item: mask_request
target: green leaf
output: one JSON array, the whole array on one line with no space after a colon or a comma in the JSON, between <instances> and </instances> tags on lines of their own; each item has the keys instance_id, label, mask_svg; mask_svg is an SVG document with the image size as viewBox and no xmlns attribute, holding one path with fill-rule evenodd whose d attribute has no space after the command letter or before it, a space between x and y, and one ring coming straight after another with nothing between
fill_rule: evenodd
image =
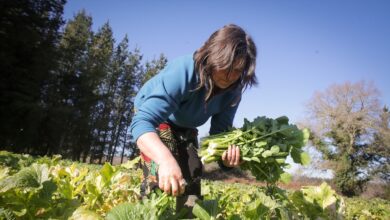
<instances>
[{"instance_id":1,"label":"green leaf","mask_svg":"<svg viewBox=\"0 0 390 220\"><path fill-rule=\"evenodd\" d=\"M299 191L295 191L290 197L295 206L306 216L311 219L315 219L327 217L330 219L341 214L341 210L339 205L342 203L342 198L340 198L330 186L324 182L319 186L305 186Z\"/></svg>"},{"instance_id":2,"label":"green leaf","mask_svg":"<svg viewBox=\"0 0 390 220\"><path fill-rule=\"evenodd\" d=\"M282 173L280 176L280 181L281 181L286 184L290 183L292 179L292 178L291 174L287 173Z\"/></svg>"},{"instance_id":3,"label":"green leaf","mask_svg":"<svg viewBox=\"0 0 390 220\"><path fill-rule=\"evenodd\" d=\"M245 213L244 212L245 217L247 217L249 219L254 219L259 218L258 208L261 204L261 201L257 199L254 199L256 200L252 202L247 205L247 209Z\"/></svg>"},{"instance_id":4,"label":"green leaf","mask_svg":"<svg viewBox=\"0 0 390 220\"><path fill-rule=\"evenodd\" d=\"M100 192L97 186L91 182L89 182L86 184L86 188L88 193L93 195L98 196L100 195Z\"/></svg>"},{"instance_id":5,"label":"green leaf","mask_svg":"<svg viewBox=\"0 0 390 220\"><path fill-rule=\"evenodd\" d=\"M34 164L29 167L24 168L14 175L8 178L7 178L0 182L0 192L4 192L16 187L21 188L37 188L42 187L42 183L49 180L49 177L48 168L46 164Z\"/></svg>"},{"instance_id":6,"label":"green leaf","mask_svg":"<svg viewBox=\"0 0 390 220\"><path fill-rule=\"evenodd\" d=\"M324 209L332 204L337 200L335 196L336 195L335 191L326 183L324 182L319 186L312 186L304 188L302 190L306 199L311 202L315 201L319 204L322 209Z\"/></svg>"},{"instance_id":7,"label":"green leaf","mask_svg":"<svg viewBox=\"0 0 390 220\"><path fill-rule=\"evenodd\" d=\"M144 219L157 220L158 218L158 207L154 206L152 202L148 200L143 200L142 202L134 203L136 204L128 203L123 203L113 208L107 215L106 220L125 220L140 219Z\"/></svg>"},{"instance_id":8,"label":"green leaf","mask_svg":"<svg viewBox=\"0 0 390 220\"><path fill-rule=\"evenodd\" d=\"M106 162L103 166L100 171L100 175L102 176L103 183L106 187L109 184L115 172L115 171L114 167L110 165L110 164Z\"/></svg>"},{"instance_id":9,"label":"green leaf","mask_svg":"<svg viewBox=\"0 0 390 220\"><path fill-rule=\"evenodd\" d=\"M216 218L218 214L218 204L217 200L204 200L206 201L202 201L202 206L205 207L205 208L208 212L212 218Z\"/></svg>"},{"instance_id":10,"label":"green leaf","mask_svg":"<svg viewBox=\"0 0 390 220\"><path fill-rule=\"evenodd\" d=\"M272 198L261 192L257 194L257 198L260 200L263 205L270 209L275 209L281 206Z\"/></svg>"},{"instance_id":11,"label":"green leaf","mask_svg":"<svg viewBox=\"0 0 390 220\"><path fill-rule=\"evenodd\" d=\"M26 215L27 211L27 209L25 208L21 208L17 207L19 208L13 210L13 212L17 217L21 217L25 215Z\"/></svg>"},{"instance_id":12,"label":"green leaf","mask_svg":"<svg viewBox=\"0 0 390 220\"><path fill-rule=\"evenodd\" d=\"M0 181L1 181L6 178L9 174L9 167L0 167Z\"/></svg>"},{"instance_id":13,"label":"green leaf","mask_svg":"<svg viewBox=\"0 0 390 220\"><path fill-rule=\"evenodd\" d=\"M267 142L265 141L259 141L255 143L255 146L258 147L262 147L267 145Z\"/></svg>"},{"instance_id":14,"label":"green leaf","mask_svg":"<svg viewBox=\"0 0 390 220\"><path fill-rule=\"evenodd\" d=\"M268 150L267 150L263 152L262 155L263 158L268 158L266 157L272 156L272 151Z\"/></svg>"},{"instance_id":15,"label":"green leaf","mask_svg":"<svg viewBox=\"0 0 390 220\"><path fill-rule=\"evenodd\" d=\"M103 220L98 214L94 212L81 207L79 207L72 215L69 219L70 220L82 220L80 219L87 220Z\"/></svg>"},{"instance_id":16,"label":"green leaf","mask_svg":"<svg viewBox=\"0 0 390 220\"><path fill-rule=\"evenodd\" d=\"M245 161L251 161L251 158L247 157L243 157L241 158Z\"/></svg>"},{"instance_id":17,"label":"green leaf","mask_svg":"<svg viewBox=\"0 0 390 220\"><path fill-rule=\"evenodd\" d=\"M288 124L289 120L290 119L286 116L282 116L277 118L274 120L278 121L278 123L282 125L283 124Z\"/></svg>"},{"instance_id":18,"label":"green leaf","mask_svg":"<svg viewBox=\"0 0 390 220\"><path fill-rule=\"evenodd\" d=\"M138 162L139 164L140 158L139 156L135 158L135 159L127 161L127 162L122 164L121 167L123 167L127 169L132 169Z\"/></svg>"},{"instance_id":19,"label":"green leaf","mask_svg":"<svg viewBox=\"0 0 390 220\"><path fill-rule=\"evenodd\" d=\"M301 157L302 165L309 165L311 161L309 154L307 152L303 152L302 154L301 152Z\"/></svg>"},{"instance_id":20,"label":"green leaf","mask_svg":"<svg viewBox=\"0 0 390 220\"><path fill-rule=\"evenodd\" d=\"M1 207L0 208L0 219L9 220L15 220L16 218L12 211L7 209L5 209Z\"/></svg>"},{"instance_id":21,"label":"green leaf","mask_svg":"<svg viewBox=\"0 0 390 220\"><path fill-rule=\"evenodd\" d=\"M303 144L306 145L310 137L310 130L306 128L304 128L303 130L302 128L303 136Z\"/></svg>"},{"instance_id":22,"label":"green leaf","mask_svg":"<svg viewBox=\"0 0 390 220\"><path fill-rule=\"evenodd\" d=\"M69 181L64 181L63 183L62 181L60 187L59 192L67 199L73 199L73 188Z\"/></svg>"},{"instance_id":23,"label":"green leaf","mask_svg":"<svg viewBox=\"0 0 390 220\"><path fill-rule=\"evenodd\" d=\"M270 150L272 153L272 155L279 153L280 149L279 146L275 145L273 145Z\"/></svg>"},{"instance_id":24,"label":"green leaf","mask_svg":"<svg viewBox=\"0 0 390 220\"><path fill-rule=\"evenodd\" d=\"M197 203L196 203L193 208L192 212L195 216L201 220L210 220L211 218L211 217L208 212L207 212L205 208L204 208L200 205Z\"/></svg>"},{"instance_id":25,"label":"green leaf","mask_svg":"<svg viewBox=\"0 0 390 220\"><path fill-rule=\"evenodd\" d=\"M252 161L254 161L260 163L261 163L260 159L257 157L253 157L249 160Z\"/></svg>"},{"instance_id":26,"label":"green leaf","mask_svg":"<svg viewBox=\"0 0 390 220\"><path fill-rule=\"evenodd\" d=\"M2 193L6 192L11 189L15 187L16 185L15 181L14 180L14 176L10 176L10 177L2 179L0 182L0 193Z\"/></svg>"},{"instance_id":27,"label":"green leaf","mask_svg":"<svg viewBox=\"0 0 390 220\"><path fill-rule=\"evenodd\" d=\"M129 203L123 203L113 208L107 215L106 220L129 220L133 217L133 213L132 215L134 205Z\"/></svg>"},{"instance_id":28,"label":"green leaf","mask_svg":"<svg viewBox=\"0 0 390 220\"><path fill-rule=\"evenodd\" d=\"M307 153L302 151L301 149L294 147L291 150L291 155L293 159L294 162L297 163L304 165L306 165L310 164L310 157Z\"/></svg>"},{"instance_id":29,"label":"green leaf","mask_svg":"<svg viewBox=\"0 0 390 220\"><path fill-rule=\"evenodd\" d=\"M269 210L275 210L275 209L280 207L280 205L276 202L273 199L262 192L258 192L255 196L255 201L247 205L248 207L245 213L243 214L249 219L266 219L268 218L264 218L266 214L272 212Z\"/></svg>"},{"instance_id":30,"label":"green leaf","mask_svg":"<svg viewBox=\"0 0 390 220\"><path fill-rule=\"evenodd\" d=\"M39 207L50 207L50 206L52 202L52 196L55 191L56 191L57 187L57 185L52 181L46 181L42 184L42 188L38 191L40 192L33 194L31 200L34 204L34 206Z\"/></svg>"}]
</instances>

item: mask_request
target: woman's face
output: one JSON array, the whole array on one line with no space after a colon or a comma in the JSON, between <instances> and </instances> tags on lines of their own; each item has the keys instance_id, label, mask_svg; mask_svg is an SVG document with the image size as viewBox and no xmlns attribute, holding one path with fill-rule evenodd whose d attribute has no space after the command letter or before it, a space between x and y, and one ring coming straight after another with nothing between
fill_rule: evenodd
<instances>
[{"instance_id":1,"label":"woman's face","mask_svg":"<svg viewBox=\"0 0 390 220\"><path fill-rule=\"evenodd\" d=\"M230 73L230 75L228 70L219 70L215 71L212 75L212 80L214 81L215 85L221 89L225 89L227 88L236 82L240 77L242 73L242 70L235 69Z\"/></svg>"}]
</instances>

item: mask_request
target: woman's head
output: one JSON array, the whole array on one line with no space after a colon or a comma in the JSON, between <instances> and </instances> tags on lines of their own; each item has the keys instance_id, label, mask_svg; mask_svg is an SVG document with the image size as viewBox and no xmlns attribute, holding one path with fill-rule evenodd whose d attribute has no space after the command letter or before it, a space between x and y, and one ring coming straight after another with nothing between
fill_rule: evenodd
<instances>
[{"instance_id":1,"label":"woman's head","mask_svg":"<svg viewBox=\"0 0 390 220\"><path fill-rule=\"evenodd\" d=\"M257 84L257 80L255 75L256 55L256 47L251 37L240 27L233 24L225 26L213 33L201 48L197 50L194 56L195 64L196 69L200 75L200 83L198 88L205 87L207 91L205 99L208 100L215 90L215 86L223 89L239 87L243 90L249 85L250 86Z\"/></svg>"}]
</instances>

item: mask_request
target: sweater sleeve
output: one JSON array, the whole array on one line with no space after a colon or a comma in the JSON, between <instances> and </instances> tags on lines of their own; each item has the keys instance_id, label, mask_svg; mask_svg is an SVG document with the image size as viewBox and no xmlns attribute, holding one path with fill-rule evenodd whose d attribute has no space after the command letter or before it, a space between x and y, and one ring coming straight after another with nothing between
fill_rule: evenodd
<instances>
[{"instance_id":1,"label":"sweater sleeve","mask_svg":"<svg viewBox=\"0 0 390 220\"><path fill-rule=\"evenodd\" d=\"M232 127L233 123L233 120L235 116L239 103L238 103L233 106L229 106L223 111L219 113L212 116L211 121L210 132L209 130L210 135L216 134L227 131L228 129Z\"/></svg>"},{"instance_id":2,"label":"sweater sleeve","mask_svg":"<svg viewBox=\"0 0 390 220\"><path fill-rule=\"evenodd\" d=\"M159 75L151 79L154 83L144 84L147 88L143 90L141 89L141 93L137 95L138 102L140 103L136 109L130 126L130 130L132 134L132 141L136 142L137 139L143 134L149 132L156 132L156 127L161 123L167 119L169 115L178 109L180 103L188 92L189 88L191 74L192 69L187 67L186 63L179 60L174 61L176 62L171 63L159 73ZM143 91L149 91L147 92L142 92Z\"/></svg>"}]
</instances>

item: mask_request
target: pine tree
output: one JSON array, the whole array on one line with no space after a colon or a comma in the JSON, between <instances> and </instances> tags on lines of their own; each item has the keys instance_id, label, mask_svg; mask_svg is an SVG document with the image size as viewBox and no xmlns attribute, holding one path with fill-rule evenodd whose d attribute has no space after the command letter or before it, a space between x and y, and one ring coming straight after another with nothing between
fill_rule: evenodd
<instances>
[{"instance_id":1,"label":"pine tree","mask_svg":"<svg viewBox=\"0 0 390 220\"><path fill-rule=\"evenodd\" d=\"M80 131L84 132L80 125L86 123L83 118L84 114L86 86L88 79L88 48L91 43L92 29L91 31L92 22L92 18L86 15L86 11L81 11L71 20L67 24L59 46L61 53L61 57L59 61L59 70L55 73L51 90L52 96L49 101L50 107L50 127L54 128L50 135L50 139L56 142L49 149L49 153L63 153L66 158L70 156L74 159L78 159L77 154L81 146L77 145L82 142L81 137L83 135Z\"/></svg>"},{"instance_id":2,"label":"pine tree","mask_svg":"<svg viewBox=\"0 0 390 220\"><path fill-rule=\"evenodd\" d=\"M137 83L137 76L139 76L142 68L140 63L142 59L140 52L136 47L133 52L129 52L128 47L128 38L126 36L118 46L114 58L113 67L114 70L119 72L120 76L118 82L117 92L115 95L114 101L113 116L112 114L114 128L108 153L109 159L112 162L118 147L122 139L122 156L124 151L127 145L128 147L127 130L130 125L133 111L133 98L135 95Z\"/></svg>"},{"instance_id":3,"label":"pine tree","mask_svg":"<svg viewBox=\"0 0 390 220\"><path fill-rule=\"evenodd\" d=\"M159 58L158 59L154 59L151 61L146 62L143 75L144 76L140 77L140 85L138 86L142 86L145 83L151 78L164 68L168 61L164 54L160 54Z\"/></svg>"},{"instance_id":4,"label":"pine tree","mask_svg":"<svg viewBox=\"0 0 390 220\"><path fill-rule=\"evenodd\" d=\"M94 150L93 146L97 144L99 145L99 136L97 131L108 126L109 121L99 121L100 116L102 113L102 100L106 100L105 93L105 81L112 72L111 67L114 43L112 28L110 26L108 22L101 27L93 37L91 45L89 49L88 68L88 74L84 81L85 83L84 87L85 89L83 109L85 123L81 126L85 127L84 132L81 132L85 137L81 144L83 147L83 161L85 161L90 152Z\"/></svg>"},{"instance_id":5,"label":"pine tree","mask_svg":"<svg viewBox=\"0 0 390 220\"><path fill-rule=\"evenodd\" d=\"M59 29L63 23L62 15L65 2L64 0L19 0L15 1L0 1L0 67L1 71L0 82L0 147L18 152L41 153L45 138L40 131L44 130L45 113L46 106L45 99L47 95L47 86L50 73L57 69L56 60L58 56L57 45L60 38L60 34Z\"/></svg>"}]
</instances>

